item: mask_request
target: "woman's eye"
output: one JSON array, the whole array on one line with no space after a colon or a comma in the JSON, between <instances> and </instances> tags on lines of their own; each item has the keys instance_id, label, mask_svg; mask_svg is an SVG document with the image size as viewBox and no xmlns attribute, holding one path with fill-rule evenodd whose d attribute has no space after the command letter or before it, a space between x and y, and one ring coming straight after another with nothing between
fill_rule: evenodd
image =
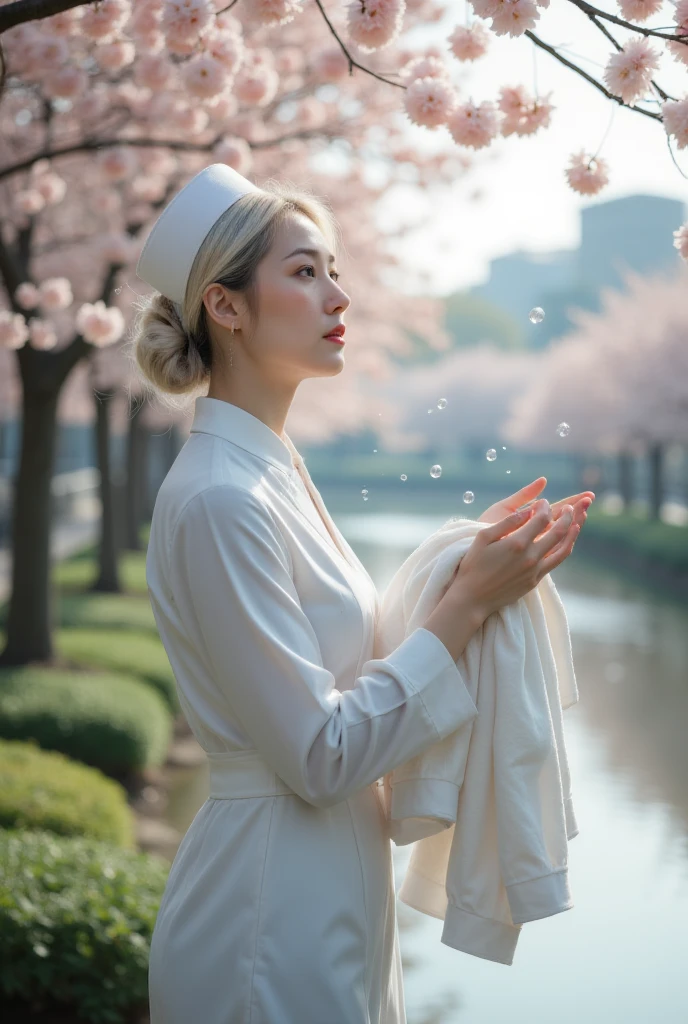
<instances>
[{"instance_id":1,"label":"woman's eye","mask_svg":"<svg viewBox=\"0 0 688 1024\"><path fill-rule=\"evenodd\" d=\"M339 279L340 275L337 271L332 271L330 276L336 281ZM298 272L300 273L306 270L312 270L315 274L315 268L311 265L304 267Z\"/></svg>"}]
</instances>

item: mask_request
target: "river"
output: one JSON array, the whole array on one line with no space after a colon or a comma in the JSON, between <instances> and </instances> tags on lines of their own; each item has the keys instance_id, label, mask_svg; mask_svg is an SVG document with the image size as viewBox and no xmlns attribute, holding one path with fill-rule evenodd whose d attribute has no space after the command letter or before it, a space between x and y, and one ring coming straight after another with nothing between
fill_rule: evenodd
<instances>
[{"instance_id":1,"label":"river","mask_svg":"<svg viewBox=\"0 0 688 1024\"><path fill-rule=\"evenodd\" d=\"M553 575L569 619L580 700L563 714L572 779L574 805L581 833L569 845L569 877L575 907L566 912L524 925L511 967L467 955L440 943L442 923L397 902L404 964L408 1024L630 1024L688 1024L688 988L685 965L688 958L688 606L651 596L640 584L624 580L575 552ZM427 515L369 512L341 515L328 499L328 507L381 591L410 551L457 510ZM167 821L183 831L207 795L207 775L204 767L177 773L166 814ZM397 891L410 854L410 847L393 848Z\"/></svg>"}]
</instances>

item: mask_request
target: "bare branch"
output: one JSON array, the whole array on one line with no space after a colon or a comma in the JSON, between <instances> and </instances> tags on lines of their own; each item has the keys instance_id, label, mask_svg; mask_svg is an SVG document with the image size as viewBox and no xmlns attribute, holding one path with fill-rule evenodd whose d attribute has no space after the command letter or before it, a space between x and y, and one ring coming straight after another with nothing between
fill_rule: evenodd
<instances>
[{"instance_id":1,"label":"bare branch","mask_svg":"<svg viewBox=\"0 0 688 1024\"><path fill-rule=\"evenodd\" d=\"M70 9L80 6L85 6L84 0L13 0L15 1L0 7L0 34L17 25L31 21L43 19Z\"/></svg>"},{"instance_id":2,"label":"bare branch","mask_svg":"<svg viewBox=\"0 0 688 1024\"><path fill-rule=\"evenodd\" d=\"M90 152L115 146L150 147L163 147L170 150L199 153L212 151L221 139L217 138L205 144L194 144L176 140L112 138L113 139L86 139L72 145L56 149L45 149L19 162L0 169L0 181L13 175L29 169L38 161L44 159L52 160L58 157L80 153ZM319 128L296 131L268 139L248 143L251 149L268 149L291 140L315 138L319 136L329 139L336 137L336 133Z\"/></svg>"}]
</instances>

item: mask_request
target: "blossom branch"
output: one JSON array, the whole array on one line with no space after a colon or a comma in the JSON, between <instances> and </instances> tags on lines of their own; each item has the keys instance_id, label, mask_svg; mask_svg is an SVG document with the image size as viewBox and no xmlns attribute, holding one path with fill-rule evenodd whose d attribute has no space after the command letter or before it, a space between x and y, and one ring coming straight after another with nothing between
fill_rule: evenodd
<instances>
[{"instance_id":1,"label":"blossom branch","mask_svg":"<svg viewBox=\"0 0 688 1024\"><path fill-rule=\"evenodd\" d=\"M673 34L667 35L659 30L647 28L629 22L615 15L599 9L586 2L586 0L568 0L570 2L589 17L593 21L597 18L604 19L624 28L646 36L654 36L661 39L672 41L681 41L685 43L688 39L687 34L677 35Z\"/></svg>"},{"instance_id":2,"label":"blossom branch","mask_svg":"<svg viewBox=\"0 0 688 1024\"><path fill-rule=\"evenodd\" d=\"M619 53L623 50L622 46L605 26L594 15L590 15L591 21L598 29L612 44ZM651 83L663 100L672 99L653 79Z\"/></svg>"},{"instance_id":3,"label":"blossom branch","mask_svg":"<svg viewBox=\"0 0 688 1024\"><path fill-rule=\"evenodd\" d=\"M200 153L212 151L221 139L215 139L209 143L197 144L175 140L169 140L116 138L103 140L83 140L75 144L57 149L45 149L24 160L0 169L0 181L22 171L28 170L37 162L44 159L51 160L61 156L94 151L110 147L130 146L137 147L163 147L176 151ZM321 135L330 140L337 137L337 133L326 132L320 128L313 130L304 129L269 139L247 142L251 149L267 149L295 139L310 139Z\"/></svg>"},{"instance_id":4,"label":"blossom branch","mask_svg":"<svg viewBox=\"0 0 688 1024\"><path fill-rule=\"evenodd\" d=\"M383 82L404 89L408 88L404 84L392 81L364 66L355 61L344 44L326 13L323 7L321 0L314 0L331 32L349 62L349 74L351 75L355 67Z\"/></svg>"},{"instance_id":5,"label":"blossom branch","mask_svg":"<svg viewBox=\"0 0 688 1024\"><path fill-rule=\"evenodd\" d=\"M546 43L530 30L526 30L525 34L534 44L550 54L562 64L581 76L596 88L606 97L622 106L656 120L662 122L663 120L660 114L635 106L626 103L619 97L610 92L604 85L583 69L566 58L554 47Z\"/></svg>"}]
</instances>

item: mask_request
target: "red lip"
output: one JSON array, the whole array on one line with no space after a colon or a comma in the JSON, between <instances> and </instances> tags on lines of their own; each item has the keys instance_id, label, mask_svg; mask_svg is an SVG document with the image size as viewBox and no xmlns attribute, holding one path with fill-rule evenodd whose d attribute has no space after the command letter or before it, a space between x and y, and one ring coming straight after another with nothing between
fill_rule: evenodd
<instances>
[{"instance_id":1,"label":"red lip","mask_svg":"<svg viewBox=\"0 0 688 1024\"><path fill-rule=\"evenodd\" d=\"M346 329L344 324L338 325L329 332L323 337L330 338L341 338L344 334Z\"/></svg>"}]
</instances>

